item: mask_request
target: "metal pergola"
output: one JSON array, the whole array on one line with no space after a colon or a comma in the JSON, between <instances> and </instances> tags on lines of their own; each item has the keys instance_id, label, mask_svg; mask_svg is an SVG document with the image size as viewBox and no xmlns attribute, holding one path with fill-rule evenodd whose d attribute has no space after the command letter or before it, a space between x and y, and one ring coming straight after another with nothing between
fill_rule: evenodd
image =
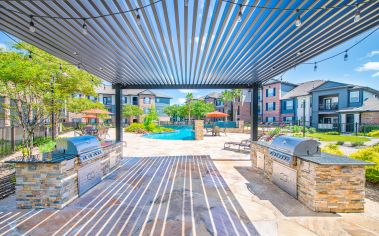
<instances>
[{"instance_id":1,"label":"metal pergola","mask_svg":"<svg viewBox=\"0 0 379 236\"><path fill-rule=\"evenodd\" d=\"M80 65L89 72L115 85L118 90L125 88L250 88L257 89L259 84L282 73L287 70L361 33L378 26L379 20L379 0L319 0L250 1L246 0L134 0L127 1L105 0L15 1L0 1L0 29L15 36L75 65ZM121 126L121 115L116 113L117 126ZM36 30L32 33L29 29L31 19ZM353 20L358 11L360 15L359 21ZM89 33L83 34L83 23L86 27ZM258 109L252 101L253 114ZM296 20L302 21L300 26L295 25Z\"/></svg>"}]
</instances>

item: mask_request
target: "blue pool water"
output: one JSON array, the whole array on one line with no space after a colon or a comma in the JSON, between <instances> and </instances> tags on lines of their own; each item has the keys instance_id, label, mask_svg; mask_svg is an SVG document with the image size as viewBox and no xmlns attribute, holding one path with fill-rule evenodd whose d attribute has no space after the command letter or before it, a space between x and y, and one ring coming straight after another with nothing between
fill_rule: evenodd
<instances>
[{"instance_id":1,"label":"blue pool water","mask_svg":"<svg viewBox=\"0 0 379 236\"><path fill-rule=\"evenodd\" d=\"M195 136L191 126L164 126L170 128L175 129L175 131L173 132L155 133L151 134L147 134L143 135L144 137L153 139L172 140L195 140Z\"/></svg>"}]
</instances>

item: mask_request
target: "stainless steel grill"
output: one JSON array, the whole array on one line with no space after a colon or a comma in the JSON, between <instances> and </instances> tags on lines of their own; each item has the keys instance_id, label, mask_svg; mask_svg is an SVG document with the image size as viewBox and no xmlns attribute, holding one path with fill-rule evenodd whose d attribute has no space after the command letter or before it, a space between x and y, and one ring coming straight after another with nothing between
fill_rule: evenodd
<instances>
[{"instance_id":1,"label":"stainless steel grill","mask_svg":"<svg viewBox=\"0 0 379 236\"><path fill-rule=\"evenodd\" d=\"M102 149L99 141L96 137L92 136L82 136L78 137L75 137L63 139L59 139L57 142L56 149L53 153L53 155L74 155L79 157L80 163L84 163L93 159L94 159L103 154L103 150Z\"/></svg>"},{"instance_id":2,"label":"stainless steel grill","mask_svg":"<svg viewBox=\"0 0 379 236\"><path fill-rule=\"evenodd\" d=\"M294 137L288 136L279 136L273 140L270 146L269 153L273 159L278 161L284 164L289 165L294 164L296 156L309 156L313 155L320 154L320 150L318 146L318 142L314 140Z\"/></svg>"}]
</instances>

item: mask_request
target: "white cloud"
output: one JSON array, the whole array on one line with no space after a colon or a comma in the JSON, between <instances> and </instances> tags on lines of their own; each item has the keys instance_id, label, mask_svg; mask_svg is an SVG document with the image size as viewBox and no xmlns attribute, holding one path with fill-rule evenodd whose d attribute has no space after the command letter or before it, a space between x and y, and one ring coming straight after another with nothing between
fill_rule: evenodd
<instances>
[{"instance_id":1,"label":"white cloud","mask_svg":"<svg viewBox=\"0 0 379 236\"><path fill-rule=\"evenodd\" d=\"M379 72L377 72L373 74L372 77L379 77Z\"/></svg>"},{"instance_id":2,"label":"white cloud","mask_svg":"<svg viewBox=\"0 0 379 236\"><path fill-rule=\"evenodd\" d=\"M178 98L179 105L180 104L182 104L186 102L186 98Z\"/></svg>"},{"instance_id":3,"label":"white cloud","mask_svg":"<svg viewBox=\"0 0 379 236\"><path fill-rule=\"evenodd\" d=\"M1 43L0 44L0 52L2 50L6 50L7 48L7 46L5 44Z\"/></svg>"},{"instance_id":4,"label":"white cloud","mask_svg":"<svg viewBox=\"0 0 379 236\"><path fill-rule=\"evenodd\" d=\"M379 50L372 50L374 51L370 51L367 55L367 57L372 57L376 55L379 55Z\"/></svg>"},{"instance_id":5,"label":"white cloud","mask_svg":"<svg viewBox=\"0 0 379 236\"><path fill-rule=\"evenodd\" d=\"M179 92L186 94L189 93L197 93L200 91L193 89L179 89Z\"/></svg>"},{"instance_id":6,"label":"white cloud","mask_svg":"<svg viewBox=\"0 0 379 236\"><path fill-rule=\"evenodd\" d=\"M362 66L356 69L359 72L365 71L369 71L374 70L374 71L379 70L379 62L368 62L366 63Z\"/></svg>"}]
</instances>

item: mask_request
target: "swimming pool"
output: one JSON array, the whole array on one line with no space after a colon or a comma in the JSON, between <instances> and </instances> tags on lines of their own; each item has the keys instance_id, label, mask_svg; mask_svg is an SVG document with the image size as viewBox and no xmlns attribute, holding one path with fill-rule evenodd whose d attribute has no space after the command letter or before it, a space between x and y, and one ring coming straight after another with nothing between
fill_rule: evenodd
<instances>
[{"instance_id":1,"label":"swimming pool","mask_svg":"<svg viewBox=\"0 0 379 236\"><path fill-rule=\"evenodd\" d=\"M195 140L195 136L194 131L193 131L191 126L166 126L164 127L175 129L175 131L173 132L156 133L146 134L142 136L144 137L153 139L170 140Z\"/></svg>"}]
</instances>

